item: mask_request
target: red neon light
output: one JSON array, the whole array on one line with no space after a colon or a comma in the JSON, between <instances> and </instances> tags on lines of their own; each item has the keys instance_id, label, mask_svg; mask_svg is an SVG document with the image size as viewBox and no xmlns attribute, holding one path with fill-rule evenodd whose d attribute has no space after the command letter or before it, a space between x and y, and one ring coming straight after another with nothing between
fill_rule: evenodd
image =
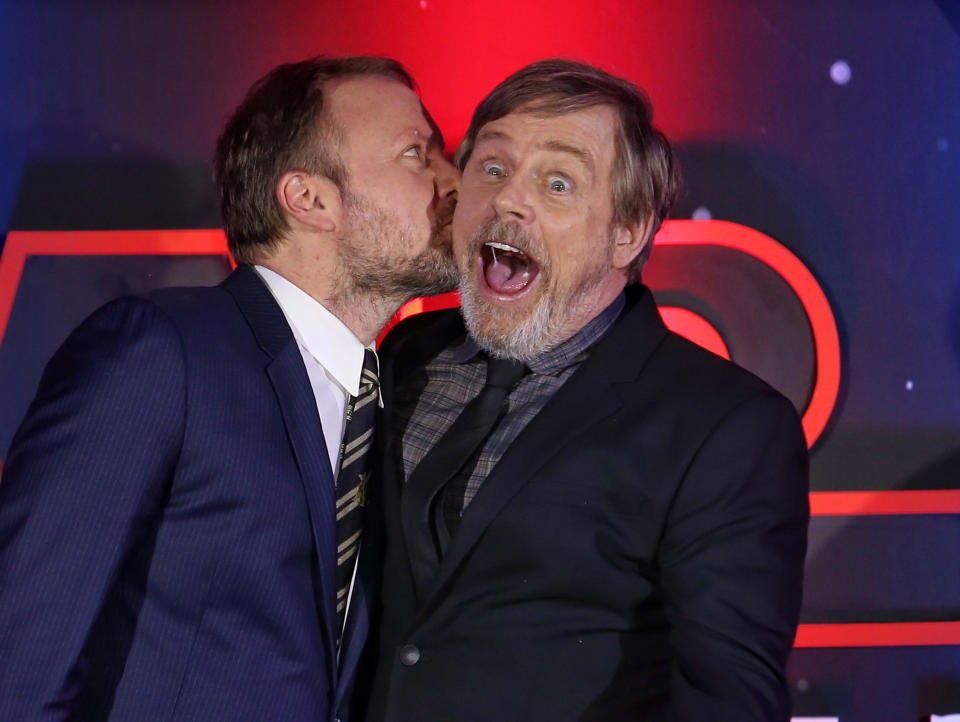
<instances>
[{"instance_id":1,"label":"red neon light","mask_svg":"<svg viewBox=\"0 0 960 722\"><path fill-rule=\"evenodd\" d=\"M729 351L723 339L717 330L708 321L698 314L685 308L664 306L659 308L660 314L665 324L669 329L721 357L727 360L731 359Z\"/></svg>"},{"instance_id":2,"label":"red neon light","mask_svg":"<svg viewBox=\"0 0 960 722\"><path fill-rule=\"evenodd\" d=\"M944 622L892 623L804 624L799 625L794 645L795 648L867 647L904 646L947 646L960 645L960 621Z\"/></svg>"},{"instance_id":3,"label":"red neon light","mask_svg":"<svg viewBox=\"0 0 960 722\"><path fill-rule=\"evenodd\" d=\"M45 231L8 231L0 263L0 342L2 342L26 259L30 255L227 255L233 268L235 264L229 254L224 233L218 228L197 230L94 231L49 232Z\"/></svg>"},{"instance_id":4,"label":"red neon light","mask_svg":"<svg viewBox=\"0 0 960 722\"><path fill-rule=\"evenodd\" d=\"M960 488L950 490L906 490L853 492L849 491L829 492L810 492L811 516L905 515L922 514L960 514Z\"/></svg>"},{"instance_id":5,"label":"red neon light","mask_svg":"<svg viewBox=\"0 0 960 722\"><path fill-rule=\"evenodd\" d=\"M839 339L833 313L823 292L813 275L794 254L773 239L758 231L739 224L719 220L703 221L676 220L665 222L655 238L658 245L711 245L733 248L756 258L776 271L787 283L798 297L810 322L814 342L816 362L816 379L811 398L802 420L808 446L812 446L822 432L834 409L839 389L841 366Z\"/></svg>"}]
</instances>

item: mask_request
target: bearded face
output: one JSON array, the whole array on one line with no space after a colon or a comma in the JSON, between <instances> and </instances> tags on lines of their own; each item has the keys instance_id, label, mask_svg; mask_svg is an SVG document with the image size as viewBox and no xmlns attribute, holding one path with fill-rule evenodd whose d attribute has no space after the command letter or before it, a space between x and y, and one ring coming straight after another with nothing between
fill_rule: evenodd
<instances>
[{"instance_id":1,"label":"bearded face","mask_svg":"<svg viewBox=\"0 0 960 722\"><path fill-rule=\"evenodd\" d=\"M460 286L464 317L475 340L492 355L529 361L572 337L616 298L626 284L625 267L639 250L634 241L640 236L614 219L613 198L614 154L618 117L611 107L600 105L557 115L518 110L489 122L478 131L473 149L464 165L457 210L453 223L453 245L462 278Z\"/></svg>"},{"instance_id":2,"label":"bearded face","mask_svg":"<svg viewBox=\"0 0 960 722\"><path fill-rule=\"evenodd\" d=\"M450 241L450 224L455 204L451 202L438 209L429 243L425 248L418 242L416 230L397 213L389 209L376 206L370 199L349 190L344 193L347 234L341 240L339 248L340 264L345 282L351 285L353 291L395 300L399 305L412 298L446 292L455 289L458 278Z\"/></svg>"},{"instance_id":3,"label":"bearded face","mask_svg":"<svg viewBox=\"0 0 960 722\"><path fill-rule=\"evenodd\" d=\"M590 260L579 265L574 274L562 277L554 273L551 258L541 243L517 224L494 218L483 223L471 237L466 256L461 258L461 275L460 290L463 315L470 333L480 346L493 356L528 361L557 346L568 338L579 314L610 269L610 244L601 245ZM488 299L491 294L512 301L501 305Z\"/></svg>"}]
</instances>

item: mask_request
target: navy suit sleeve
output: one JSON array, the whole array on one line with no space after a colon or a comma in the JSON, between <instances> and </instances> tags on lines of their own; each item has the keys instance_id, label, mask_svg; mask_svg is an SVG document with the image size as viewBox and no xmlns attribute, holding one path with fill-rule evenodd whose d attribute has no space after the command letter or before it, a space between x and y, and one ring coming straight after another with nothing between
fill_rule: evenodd
<instances>
[{"instance_id":1,"label":"navy suit sleeve","mask_svg":"<svg viewBox=\"0 0 960 722\"><path fill-rule=\"evenodd\" d=\"M126 556L157 524L181 445L185 410L184 356L182 343L171 322L150 302L129 298L106 305L76 329L47 365L35 400L14 437L0 483L0 701L2 719L49 720L73 718L90 669L83 650ZM111 620L99 620L99 629L110 628Z\"/></svg>"},{"instance_id":2,"label":"navy suit sleeve","mask_svg":"<svg viewBox=\"0 0 960 722\"><path fill-rule=\"evenodd\" d=\"M795 412L787 400L770 392L741 403L718 424L695 455L673 502L661 548L661 567L675 659L672 681L673 719L692 722L705 720L781 722L789 719L790 702L784 671L798 621L809 511L806 444Z\"/></svg>"}]
</instances>

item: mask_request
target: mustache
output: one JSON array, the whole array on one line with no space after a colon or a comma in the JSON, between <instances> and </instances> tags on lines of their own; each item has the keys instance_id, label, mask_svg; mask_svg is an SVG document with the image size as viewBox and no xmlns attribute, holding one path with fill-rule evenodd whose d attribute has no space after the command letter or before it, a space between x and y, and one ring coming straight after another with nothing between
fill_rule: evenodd
<instances>
[{"instance_id":1,"label":"mustache","mask_svg":"<svg viewBox=\"0 0 960 722\"><path fill-rule=\"evenodd\" d=\"M538 257L542 256L539 245L532 236L515 223L506 222L499 218L492 218L482 223L471 236L470 247L472 254L476 255L482 245L490 241L495 241L508 244L533 257Z\"/></svg>"}]
</instances>

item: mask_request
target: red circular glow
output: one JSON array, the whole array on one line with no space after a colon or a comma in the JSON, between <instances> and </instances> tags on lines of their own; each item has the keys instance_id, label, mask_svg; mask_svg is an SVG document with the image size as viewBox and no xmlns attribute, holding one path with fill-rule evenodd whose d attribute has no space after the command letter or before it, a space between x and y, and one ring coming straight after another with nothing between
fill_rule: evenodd
<instances>
[{"instance_id":1,"label":"red circular glow","mask_svg":"<svg viewBox=\"0 0 960 722\"><path fill-rule=\"evenodd\" d=\"M669 329L708 350L725 359L730 361L730 354L725 342L714 326L701 316L690 310L679 307L664 306L659 308L660 314L665 324Z\"/></svg>"},{"instance_id":2,"label":"red circular glow","mask_svg":"<svg viewBox=\"0 0 960 722\"><path fill-rule=\"evenodd\" d=\"M802 416L803 426L808 446L812 446L825 427L834 409L839 391L841 371L841 358L838 332L832 310L823 291L812 274L800 260L784 246L763 233L736 223L715 220L707 221L676 220L665 222L656 236L656 243L660 245L711 245L732 248L757 258L781 276L798 298L808 318L812 331L816 363L815 383L808 405Z\"/></svg>"}]
</instances>

